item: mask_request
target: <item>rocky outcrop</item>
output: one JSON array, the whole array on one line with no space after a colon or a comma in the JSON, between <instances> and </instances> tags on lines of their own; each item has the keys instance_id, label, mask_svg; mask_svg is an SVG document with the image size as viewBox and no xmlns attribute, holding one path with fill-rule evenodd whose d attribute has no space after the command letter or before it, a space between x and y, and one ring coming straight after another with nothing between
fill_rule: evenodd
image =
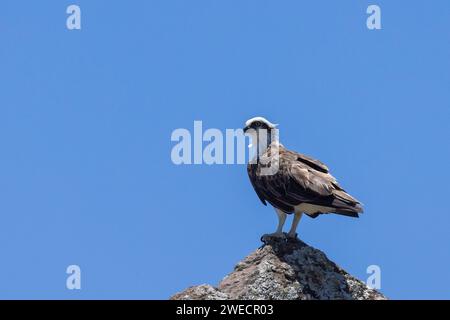
<instances>
[{"instance_id":1,"label":"rocky outcrop","mask_svg":"<svg viewBox=\"0 0 450 320\"><path fill-rule=\"evenodd\" d=\"M264 238L265 244L236 265L233 271L222 280L217 287L206 285L194 286L172 296L172 300L227 300L231 299L244 300L252 299L263 300L300 300L323 299L368 300L381 300L387 298L379 292L370 288L363 282L355 278L328 259L324 253L306 244L300 240L290 240L275 238Z\"/></svg>"}]
</instances>

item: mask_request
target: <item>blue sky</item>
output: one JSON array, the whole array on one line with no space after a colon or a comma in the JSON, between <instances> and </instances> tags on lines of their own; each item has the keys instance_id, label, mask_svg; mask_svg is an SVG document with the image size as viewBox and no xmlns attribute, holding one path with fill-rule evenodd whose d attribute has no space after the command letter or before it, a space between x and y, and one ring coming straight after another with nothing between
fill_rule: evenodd
<instances>
[{"instance_id":1,"label":"blue sky","mask_svg":"<svg viewBox=\"0 0 450 320\"><path fill-rule=\"evenodd\" d=\"M358 278L367 279L366 267L375 263L382 268L382 292L392 298L450 298L450 232L450 210L448 205L450 152L448 146L450 110L450 4L447 0L423 1L171 1L5 1L0 8L0 239L0 298L113 299L164 299L192 284L217 283L238 261L260 245L260 234L274 231L277 219L272 209L261 205L250 185L244 165L197 165L175 166L170 159L172 131L177 128L192 129L194 120L202 120L205 128L239 128L249 118L259 114L280 125L280 138L286 147L324 160L345 188L365 204L365 214L358 220L333 215L302 220L298 229L301 239L325 252L334 261ZM77 263L82 269L82 290L66 290L66 266ZM66 7L77 3L82 9L82 30L66 30ZM382 11L382 30L369 31L366 27L367 5L378 4Z\"/></svg>"}]
</instances>

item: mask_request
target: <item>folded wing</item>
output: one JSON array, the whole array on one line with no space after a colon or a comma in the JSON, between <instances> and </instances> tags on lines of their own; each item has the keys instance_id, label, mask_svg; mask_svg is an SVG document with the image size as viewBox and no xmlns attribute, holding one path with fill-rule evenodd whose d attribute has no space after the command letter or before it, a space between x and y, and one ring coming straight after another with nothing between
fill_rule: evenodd
<instances>
[{"instance_id":1,"label":"folded wing","mask_svg":"<svg viewBox=\"0 0 450 320\"><path fill-rule=\"evenodd\" d=\"M279 170L273 175L260 175L260 164L248 165L248 173L253 186L260 200L265 204L268 202L279 209L289 213L294 211L297 205L304 203L330 208L330 213L334 213L357 217L363 210L360 202L346 192L340 186L335 178L330 174L327 166L321 162L308 156L280 148L279 153ZM317 215L326 212L317 212Z\"/></svg>"}]
</instances>

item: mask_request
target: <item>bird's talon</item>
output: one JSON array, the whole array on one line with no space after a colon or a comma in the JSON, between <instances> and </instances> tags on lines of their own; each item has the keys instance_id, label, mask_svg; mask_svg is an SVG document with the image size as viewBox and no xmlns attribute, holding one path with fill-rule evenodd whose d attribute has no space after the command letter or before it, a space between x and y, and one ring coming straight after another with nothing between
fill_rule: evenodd
<instances>
[{"instance_id":1,"label":"bird's talon","mask_svg":"<svg viewBox=\"0 0 450 320\"><path fill-rule=\"evenodd\" d=\"M274 233L270 234L264 234L261 238L261 242L265 243L265 244L271 239L279 240L284 241L286 241L287 238L285 233Z\"/></svg>"},{"instance_id":2,"label":"bird's talon","mask_svg":"<svg viewBox=\"0 0 450 320\"><path fill-rule=\"evenodd\" d=\"M298 235L297 233L293 234L289 233L287 235L287 239L290 240L296 240L298 239Z\"/></svg>"}]
</instances>

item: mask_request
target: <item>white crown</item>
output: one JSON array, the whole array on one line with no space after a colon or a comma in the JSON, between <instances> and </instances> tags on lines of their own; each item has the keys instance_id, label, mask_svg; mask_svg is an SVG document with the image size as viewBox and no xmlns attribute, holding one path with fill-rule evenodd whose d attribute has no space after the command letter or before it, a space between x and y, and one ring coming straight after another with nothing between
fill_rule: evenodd
<instances>
[{"instance_id":1,"label":"white crown","mask_svg":"<svg viewBox=\"0 0 450 320\"><path fill-rule=\"evenodd\" d=\"M266 119L262 117L255 117L246 121L245 125L248 126L249 126L254 122L258 121L262 122L266 124L271 128L274 128L279 125L278 124L274 124L269 121Z\"/></svg>"}]
</instances>

